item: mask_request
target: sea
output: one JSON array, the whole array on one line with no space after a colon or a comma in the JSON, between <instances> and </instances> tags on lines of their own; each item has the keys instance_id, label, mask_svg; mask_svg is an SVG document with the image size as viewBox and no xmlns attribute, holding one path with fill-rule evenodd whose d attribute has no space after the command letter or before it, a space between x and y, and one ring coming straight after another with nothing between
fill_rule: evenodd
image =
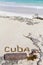
<instances>
[{"instance_id":1,"label":"sea","mask_svg":"<svg viewBox=\"0 0 43 65\"><path fill-rule=\"evenodd\" d=\"M43 0L0 0L0 2L10 2L23 4L28 4L39 5L43 5Z\"/></svg>"}]
</instances>

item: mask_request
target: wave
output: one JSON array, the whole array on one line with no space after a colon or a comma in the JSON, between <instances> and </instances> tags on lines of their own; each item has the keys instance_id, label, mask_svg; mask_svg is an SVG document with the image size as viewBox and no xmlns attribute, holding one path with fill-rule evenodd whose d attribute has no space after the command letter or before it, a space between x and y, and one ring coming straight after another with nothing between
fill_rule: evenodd
<instances>
[{"instance_id":1,"label":"wave","mask_svg":"<svg viewBox=\"0 0 43 65\"><path fill-rule=\"evenodd\" d=\"M0 2L0 6L7 7L17 7L28 8L34 8L43 9L43 6L36 5L28 4L22 4L14 2Z\"/></svg>"}]
</instances>

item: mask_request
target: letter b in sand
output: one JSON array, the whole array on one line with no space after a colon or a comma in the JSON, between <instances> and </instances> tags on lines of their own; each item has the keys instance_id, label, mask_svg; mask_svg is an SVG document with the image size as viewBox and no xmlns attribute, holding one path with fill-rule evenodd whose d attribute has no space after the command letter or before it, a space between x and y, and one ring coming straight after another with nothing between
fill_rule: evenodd
<instances>
[{"instance_id":1,"label":"letter b in sand","mask_svg":"<svg viewBox=\"0 0 43 65\"><path fill-rule=\"evenodd\" d=\"M23 48L22 48L17 45L17 52L23 52Z\"/></svg>"}]
</instances>

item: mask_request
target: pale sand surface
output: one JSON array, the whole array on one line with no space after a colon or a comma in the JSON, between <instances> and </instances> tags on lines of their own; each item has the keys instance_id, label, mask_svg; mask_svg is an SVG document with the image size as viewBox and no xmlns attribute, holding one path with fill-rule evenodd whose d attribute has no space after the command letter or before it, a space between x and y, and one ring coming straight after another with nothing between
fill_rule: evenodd
<instances>
[{"instance_id":1,"label":"pale sand surface","mask_svg":"<svg viewBox=\"0 0 43 65\"><path fill-rule=\"evenodd\" d=\"M33 37L38 38L38 39L41 39L39 38L39 34L43 35L43 20L36 20L36 21L40 21L40 23L39 24L35 24L35 25L28 25L25 22L21 22L17 20L13 20L9 18L3 18L3 17L1 17L1 16L9 16L9 17L14 17L14 16L28 17L29 18L32 19L32 17L34 14L32 15L17 14L18 13L4 12L4 11L0 11L0 56L3 56L3 54L7 53L4 50L5 47L8 46L13 48L15 48L18 44L20 47L25 48L25 47L29 47L30 50L31 51L31 49L39 49L35 45L34 46L31 40L24 37L24 35L28 35L28 33L31 33ZM33 63L33 65L36 65L38 63L36 62L37 60L34 61L34 62L33 61L29 61L27 62L27 60L25 60L22 62L22 64L19 64L19 65L24 65L25 64L25 65L31 65ZM43 51L43 46L41 46L39 45L41 49ZM16 65L16 64L13 64ZM32 21L33 22L33 21ZM11 52L11 51L10 51ZM17 65L18 65L18 64Z\"/></svg>"},{"instance_id":2,"label":"pale sand surface","mask_svg":"<svg viewBox=\"0 0 43 65\"><path fill-rule=\"evenodd\" d=\"M17 20L12 20L8 18L4 18L3 17L2 18L0 17L0 55L4 53L4 47L7 46L7 45L14 48L16 45L20 45L20 46L25 47L26 46L28 47L29 46L30 49L32 49L32 48L36 48L29 39L27 39L23 35L28 35L28 33L32 33L33 36L38 37L39 34L42 34L43 35L43 22L41 21L41 23L38 24L33 26L32 25L28 25L25 22L23 23L20 22L20 21L17 21ZM15 16L15 15L7 12L7 13L5 12L4 13L1 12L0 14L0 16L3 15L3 16ZM37 21L40 21L40 20L37 20ZM6 13L6 14L5 13ZM17 16L17 15L16 16ZM21 15L20 15L21 16ZM33 22L33 21L32 22Z\"/></svg>"}]
</instances>

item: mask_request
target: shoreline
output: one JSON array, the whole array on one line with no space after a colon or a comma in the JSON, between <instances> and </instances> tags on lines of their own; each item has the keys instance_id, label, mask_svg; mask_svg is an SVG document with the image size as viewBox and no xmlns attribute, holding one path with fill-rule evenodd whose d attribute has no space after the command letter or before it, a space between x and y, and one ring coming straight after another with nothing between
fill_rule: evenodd
<instances>
[{"instance_id":1,"label":"shoreline","mask_svg":"<svg viewBox=\"0 0 43 65\"><path fill-rule=\"evenodd\" d=\"M39 16L43 16L43 6L39 6L31 5L23 5L25 4L22 5L18 3L15 3L11 2L13 3L9 2L0 2L0 14L4 13L3 14L5 13L5 15L10 15L15 16L13 15L18 16L27 17L31 18L33 15L38 14Z\"/></svg>"},{"instance_id":2,"label":"shoreline","mask_svg":"<svg viewBox=\"0 0 43 65\"><path fill-rule=\"evenodd\" d=\"M38 15L40 18L43 18L43 15L40 15L36 13L34 14L24 14L12 12L2 11L0 11L0 17L5 17L3 16L8 17L6 16L11 17L15 17L26 18L32 19L36 16Z\"/></svg>"},{"instance_id":3,"label":"shoreline","mask_svg":"<svg viewBox=\"0 0 43 65\"><path fill-rule=\"evenodd\" d=\"M24 17L28 18L32 18L33 15L29 14L31 15L28 15L16 13L4 11L0 11L0 16L11 16L9 17L14 16L21 17L26 18Z\"/></svg>"},{"instance_id":4,"label":"shoreline","mask_svg":"<svg viewBox=\"0 0 43 65\"><path fill-rule=\"evenodd\" d=\"M31 5L27 6L23 5L22 6L16 5L10 5L2 4L4 5L0 4L0 11L4 11L14 13L21 14L28 15L32 14L30 15L36 14L43 15L43 6L29 6Z\"/></svg>"}]
</instances>

